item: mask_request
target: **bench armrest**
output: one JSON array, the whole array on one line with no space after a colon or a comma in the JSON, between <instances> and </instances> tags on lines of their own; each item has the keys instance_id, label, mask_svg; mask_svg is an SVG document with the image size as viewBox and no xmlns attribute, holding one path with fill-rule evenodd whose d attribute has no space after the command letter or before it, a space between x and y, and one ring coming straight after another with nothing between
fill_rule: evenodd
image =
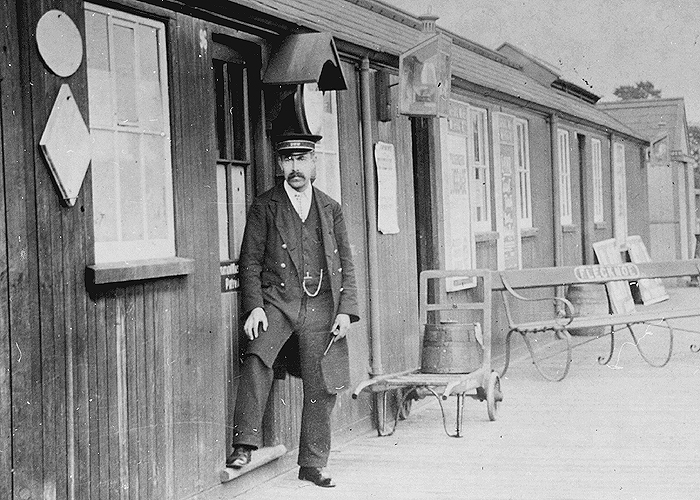
<instances>
[{"instance_id":1,"label":"bench armrest","mask_svg":"<svg viewBox=\"0 0 700 500\"><path fill-rule=\"evenodd\" d=\"M512 288L505 277L501 275L502 281L507 291L516 299L530 302L543 301L551 301L556 308L557 303L563 304L564 308L557 308L558 313L557 316L557 323L559 319L565 320L559 324L562 326L567 326L574 320L575 308L571 302L568 299L560 297L527 297L520 294Z\"/></svg>"}]
</instances>

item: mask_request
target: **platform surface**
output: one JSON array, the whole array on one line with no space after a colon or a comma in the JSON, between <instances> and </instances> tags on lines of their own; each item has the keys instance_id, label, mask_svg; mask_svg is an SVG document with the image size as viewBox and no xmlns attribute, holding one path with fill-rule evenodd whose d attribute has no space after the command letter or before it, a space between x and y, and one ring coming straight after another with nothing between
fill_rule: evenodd
<instances>
[{"instance_id":1,"label":"platform surface","mask_svg":"<svg viewBox=\"0 0 700 500\"><path fill-rule=\"evenodd\" d=\"M235 498L251 500L324 498L350 500L426 499L639 500L688 500L700 498L700 355L689 351L690 343L700 344L700 334L677 332L673 358L665 368L651 368L638 355L628 335L621 334L611 363L607 366L598 365L596 357L607 354L607 340L587 341L574 349L571 372L562 382L547 382L538 375L527 356L517 356L502 383L504 398L497 421L489 422L485 403L469 400L465 401L464 438L449 438L443 433L439 407L434 401L412 412L391 437L378 437L372 433L332 450L329 468L339 486L329 491L296 479L296 468ZM700 288L671 288L672 307L700 307ZM642 344L653 356L664 357L663 334L651 330L640 335ZM700 321L691 318L674 320L676 326L700 329ZM454 405L447 405L448 419L454 414Z\"/></svg>"}]
</instances>

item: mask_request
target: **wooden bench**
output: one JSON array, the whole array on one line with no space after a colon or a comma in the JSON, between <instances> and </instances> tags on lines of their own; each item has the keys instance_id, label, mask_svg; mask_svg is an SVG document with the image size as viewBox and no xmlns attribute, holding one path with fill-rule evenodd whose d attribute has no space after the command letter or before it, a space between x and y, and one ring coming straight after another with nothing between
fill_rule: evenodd
<instances>
[{"instance_id":1,"label":"wooden bench","mask_svg":"<svg viewBox=\"0 0 700 500\"><path fill-rule=\"evenodd\" d=\"M643 263L629 263L610 265L589 265L498 271L493 271L492 290L501 292L508 324L505 351L505 364L501 377L505 375L510 362L510 345L512 334L517 333L521 335L537 369L544 378L554 381L562 380L568 373L572 357L572 341L569 329L599 327L610 328L610 352L607 358L599 357L600 364L610 363L614 350L614 335L616 326L628 329L640 354L647 363L659 367L665 366L671 358L673 346L673 329L667 320L671 319L700 316L700 304L692 308L674 309L655 306L653 310L585 316L577 316L572 302L560 297L535 297L522 295L522 290L568 286L572 284L625 282L659 278L674 278L700 275L700 259L692 260ZM543 369L530 337L535 333L552 332L555 339L565 341L566 364L559 373L551 374ZM669 330L668 352L662 362L656 364L641 349L632 324L655 324ZM555 305L551 315L538 320L520 322L513 316L513 305L519 301L550 301Z\"/></svg>"}]
</instances>

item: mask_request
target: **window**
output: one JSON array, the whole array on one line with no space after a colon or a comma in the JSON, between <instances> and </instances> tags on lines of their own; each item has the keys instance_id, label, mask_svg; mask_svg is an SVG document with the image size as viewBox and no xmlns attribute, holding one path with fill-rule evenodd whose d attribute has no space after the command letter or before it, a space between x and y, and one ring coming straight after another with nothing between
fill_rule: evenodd
<instances>
[{"instance_id":1,"label":"window","mask_svg":"<svg viewBox=\"0 0 700 500\"><path fill-rule=\"evenodd\" d=\"M598 139L591 139L592 163L593 199L593 215L594 223L604 223L603 189L602 172L602 164L601 141Z\"/></svg>"},{"instance_id":2,"label":"window","mask_svg":"<svg viewBox=\"0 0 700 500\"><path fill-rule=\"evenodd\" d=\"M559 186L560 208L560 217L562 225L572 225L571 179L569 136L569 132L565 130L558 130L558 144L559 166Z\"/></svg>"},{"instance_id":3,"label":"window","mask_svg":"<svg viewBox=\"0 0 700 500\"><path fill-rule=\"evenodd\" d=\"M613 142L613 161L614 219L613 221L615 237L618 246L622 248L626 244L627 230L627 207L626 184L625 148L623 143Z\"/></svg>"},{"instance_id":4,"label":"window","mask_svg":"<svg viewBox=\"0 0 700 500\"><path fill-rule=\"evenodd\" d=\"M485 109L475 108L470 108L469 112L470 122L470 130L469 141L471 166L473 174L473 194L472 198L474 210L475 231L488 231L492 230L491 221L490 196L490 178L488 152L487 119L487 113Z\"/></svg>"},{"instance_id":5,"label":"window","mask_svg":"<svg viewBox=\"0 0 700 500\"><path fill-rule=\"evenodd\" d=\"M316 144L317 175L314 185L340 203L341 199L341 186L339 152L338 121L337 97L335 91L319 91L316 83L305 85L303 90L306 113L309 126L313 134L321 135L322 139Z\"/></svg>"},{"instance_id":6,"label":"window","mask_svg":"<svg viewBox=\"0 0 700 500\"><path fill-rule=\"evenodd\" d=\"M667 145L667 140L668 139L664 138L654 143L653 144L653 161L663 163L667 161L668 146Z\"/></svg>"},{"instance_id":7,"label":"window","mask_svg":"<svg viewBox=\"0 0 700 500\"><path fill-rule=\"evenodd\" d=\"M90 4L85 4L88 90L91 136L92 140L93 206L95 241L95 263L101 263L175 256L172 173L164 24Z\"/></svg>"},{"instance_id":8,"label":"window","mask_svg":"<svg viewBox=\"0 0 700 500\"><path fill-rule=\"evenodd\" d=\"M214 44L215 55L212 62L213 66L216 101L216 111L215 120L217 144L217 201L219 228L219 253L221 262L229 262L238 260L246 220L247 200L247 172L251 163L250 133L249 129L248 76L249 68L239 53L230 48Z\"/></svg>"},{"instance_id":9,"label":"window","mask_svg":"<svg viewBox=\"0 0 700 500\"><path fill-rule=\"evenodd\" d=\"M528 126L527 121L520 119L515 119L516 131L516 156L519 196L520 228L532 228L533 224L532 218L531 197L531 185L529 155L529 143Z\"/></svg>"}]
</instances>

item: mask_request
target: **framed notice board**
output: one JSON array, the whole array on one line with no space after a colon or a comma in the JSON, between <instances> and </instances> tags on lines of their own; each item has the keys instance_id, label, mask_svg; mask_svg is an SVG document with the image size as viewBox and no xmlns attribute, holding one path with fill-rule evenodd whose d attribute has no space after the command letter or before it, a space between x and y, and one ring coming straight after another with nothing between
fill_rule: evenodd
<instances>
[{"instance_id":1,"label":"framed notice board","mask_svg":"<svg viewBox=\"0 0 700 500\"><path fill-rule=\"evenodd\" d=\"M670 299L660 278L654 278L652 279L638 279L638 286L642 300L645 305L657 303ZM651 262L650 256L640 236L639 235L627 236L627 245L630 258L633 263L638 263Z\"/></svg>"},{"instance_id":2,"label":"framed notice board","mask_svg":"<svg viewBox=\"0 0 700 500\"><path fill-rule=\"evenodd\" d=\"M467 132L468 128L468 105L454 101L450 101L450 118L440 118L441 177L442 209L440 224L444 237L444 261L446 270L473 269L475 250L472 227L472 215L470 199L470 187ZM476 287L476 277L448 277L446 281L446 291L451 292Z\"/></svg>"}]
</instances>

